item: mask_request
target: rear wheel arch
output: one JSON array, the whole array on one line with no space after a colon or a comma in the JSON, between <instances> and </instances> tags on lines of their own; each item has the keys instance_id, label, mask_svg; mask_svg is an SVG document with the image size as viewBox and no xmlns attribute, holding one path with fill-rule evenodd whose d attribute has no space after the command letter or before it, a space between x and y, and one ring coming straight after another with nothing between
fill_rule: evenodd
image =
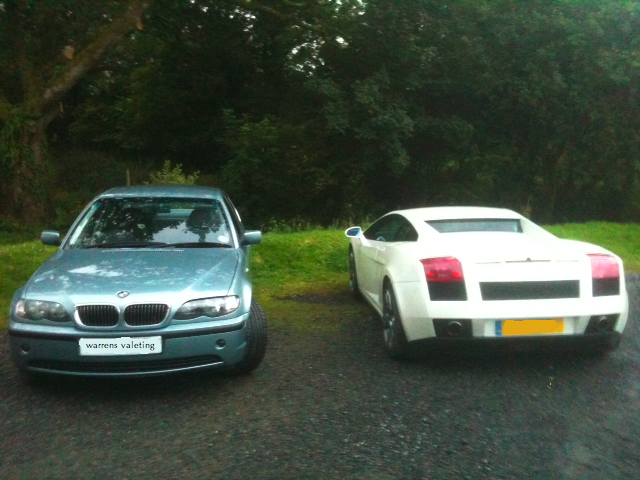
<instances>
[{"instance_id":1,"label":"rear wheel arch","mask_svg":"<svg viewBox=\"0 0 640 480\"><path fill-rule=\"evenodd\" d=\"M389 287L393 289L393 285L391 280L389 276L385 275L382 282L381 286L380 295L380 303L381 309L383 308L384 304L384 299L385 289ZM394 293L395 295L395 290Z\"/></svg>"},{"instance_id":2,"label":"rear wheel arch","mask_svg":"<svg viewBox=\"0 0 640 480\"><path fill-rule=\"evenodd\" d=\"M397 303L398 297L397 291L394 284L394 283L388 273L384 275L382 283L381 291L381 295L380 299L384 297L384 292L386 287L391 288ZM398 309L401 314L401 308L400 308L398 303Z\"/></svg>"},{"instance_id":3,"label":"rear wheel arch","mask_svg":"<svg viewBox=\"0 0 640 480\"><path fill-rule=\"evenodd\" d=\"M382 286L382 294L384 293L384 289L388 286L394 287L393 286L390 277L387 275L385 275L383 279Z\"/></svg>"}]
</instances>

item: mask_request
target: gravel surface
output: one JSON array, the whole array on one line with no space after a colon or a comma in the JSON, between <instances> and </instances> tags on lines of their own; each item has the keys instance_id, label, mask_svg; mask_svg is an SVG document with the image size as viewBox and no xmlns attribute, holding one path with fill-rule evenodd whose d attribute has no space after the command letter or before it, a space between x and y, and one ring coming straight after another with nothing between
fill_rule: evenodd
<instances>
[{"instance_id":1,"label":"gravel surface","mask_svg":"<svg viewBox=\"0 0 640 480\"><path fill-rule=\"evenodd\" d=\"M210 374L196 374L132 381L95 381L55 379L33 385L23 384L7 358L6 331L0 332L0 456L0 479L206 478L245 479L635 479L640 478L640 367L639 276L628 279L633 308L622 347L606 357L545 352L518 352L396 362L386 358L381 345L381 328L367 308L343 297L291 298L287 301L308 301L309 321L318 326L308 332L272 330L265 363L252 375L237 378Z\"/></svg>"}]
</instances>

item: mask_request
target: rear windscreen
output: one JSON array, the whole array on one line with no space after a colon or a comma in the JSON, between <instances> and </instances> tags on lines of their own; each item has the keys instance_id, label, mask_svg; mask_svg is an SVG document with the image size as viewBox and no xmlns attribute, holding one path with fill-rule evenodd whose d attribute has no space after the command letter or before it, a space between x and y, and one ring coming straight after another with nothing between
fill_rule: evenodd
<instances>
[{"instance_id":1,"label":"rear windscreen","mask_svg":"<svg viewBox=\"0 0 640 480\"><path fill-rule=\"evenodd\" d=\"M426 221L426 223L437 231L441 233L470 232L522 232L521 224L519 219L450 219L446 220L434 220Z\"/></svg>"}]
</instances>

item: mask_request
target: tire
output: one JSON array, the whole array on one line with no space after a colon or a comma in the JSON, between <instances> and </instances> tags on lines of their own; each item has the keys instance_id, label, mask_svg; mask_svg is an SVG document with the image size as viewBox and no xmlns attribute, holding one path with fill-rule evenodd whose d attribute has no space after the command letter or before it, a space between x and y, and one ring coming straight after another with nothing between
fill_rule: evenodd
<instances>
[{"instance_id":1,"label":"tire","mask_svg":"<svg viewBox=\"0 0 640 480\"><path fill-rule=\"evenodd\" d=\"M393 289L390 283L385 283L383 290L383 312L382 316L383 328L383 338L386 351L389 357L393 359L401 359L406 356L408 344L402 323Z\"/></svg>"},{"instance_id":2,"label":"tire","mask_svg":"<svg viewBox=\"0 0 640 480\"><path fill-rule=\"evenodd\" d=\"M231 374L248 374L257 368L265 357L268 340L268 332L265 312L256 300L252 300L250 310L250 314L245 327L246 331L246 349L243 359L230 370Z\"/></svg>"},{"instance_id":3,"label":"tire","mask_svg":"<svg viewBox=\"0 0 640 480\"><path fill-rule=\"evenodd\" d=\"M352 248L349 248L349 286L352 296L356 299L361 299L362 296L359 290L359 285L357 275L355 259L354 253Z\"/></svg>"}]
</instances>

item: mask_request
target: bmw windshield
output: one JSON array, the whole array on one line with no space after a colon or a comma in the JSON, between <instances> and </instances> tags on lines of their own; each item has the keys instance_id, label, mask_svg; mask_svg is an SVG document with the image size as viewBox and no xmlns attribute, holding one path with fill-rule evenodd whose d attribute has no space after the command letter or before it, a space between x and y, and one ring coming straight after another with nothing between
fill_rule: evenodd
<instances>
[{"instance_id":1,"label":"bmw windshield","mask_svg":"<svg viewBox=\"0 0 640 480\"><path fill-rule=\"evenodd\" d=\"M233 247L232 231L221 204L215 200L204 199L158 198L128 198L102 198L93 203L71 234L65 248L108 248L175 247L186 248Z\"/></svg>"}]
</instances>

